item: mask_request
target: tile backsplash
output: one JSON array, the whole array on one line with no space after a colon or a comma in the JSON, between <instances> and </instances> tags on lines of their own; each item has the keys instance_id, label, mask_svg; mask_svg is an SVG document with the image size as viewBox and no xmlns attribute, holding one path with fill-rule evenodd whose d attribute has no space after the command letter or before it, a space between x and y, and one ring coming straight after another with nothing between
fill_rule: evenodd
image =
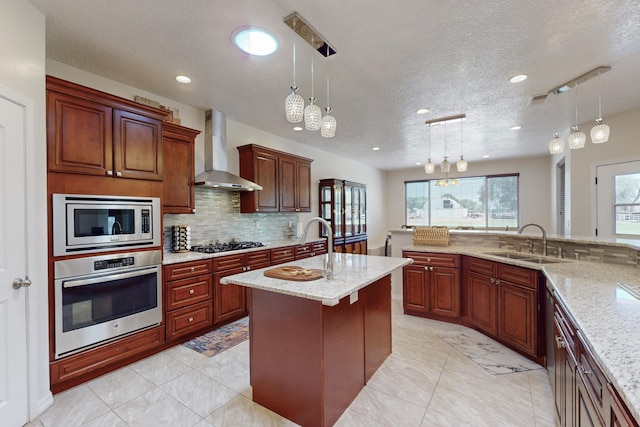
<instances>
[{"instance_id":1,"label":"tile backsplash","mask_svg":"<svg viewBox=\"0 0 640 427\"><path fill-rule=\"evenodd\" d=\"M294 232L299 218L298 213L240 213L240 193L236 192L204 187L195 187L195 214L164 214L164 247L166 251L171 251L171 226L176 225L185 225L191 227L191 245L214 243L218 241L222 243L234 239L238 241L248 240L266 243L289 238L289 223L293 225Z\"/></svg>"}]
</instances>

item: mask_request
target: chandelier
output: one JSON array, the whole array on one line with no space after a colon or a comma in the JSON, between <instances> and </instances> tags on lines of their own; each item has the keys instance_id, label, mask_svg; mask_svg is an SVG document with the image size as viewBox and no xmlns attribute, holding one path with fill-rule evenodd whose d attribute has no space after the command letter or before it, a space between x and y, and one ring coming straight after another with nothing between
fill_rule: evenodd
<instances>
[{"instance_id":1,"label":"chandelier","mask_svg":"<svg viewBox=\"0 0 640 427\"><path fill-rule=\"evenodd\" d=\"M467 170L468 162L464 159L463 148L463 123L466 119L466 114L458 114L460 115L449 116L425 121L429 128L429 153L428 162L425 166L425 173L430 174L434 172L435 166L431 161L431 126L439 124L444 124L444 158L440 166L440 172L445 174L445 178L438 179L435 185L440 186L458 185L458 181L454 178L450 180L448 175L451 170L451 163L448 159L447 150L447 123L451 123L460 122L461 126L460 138L461 138L460 144L461 150L460 159L456 163L457 172L463 172Z\"/></svg>"}]
</instances>

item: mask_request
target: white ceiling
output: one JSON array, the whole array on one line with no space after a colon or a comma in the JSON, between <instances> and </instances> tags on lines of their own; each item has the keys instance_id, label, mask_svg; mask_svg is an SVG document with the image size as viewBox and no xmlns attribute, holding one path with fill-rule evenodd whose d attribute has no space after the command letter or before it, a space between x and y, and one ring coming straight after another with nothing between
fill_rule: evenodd
<instances>
[{"instance_id":1,"label":"white ceiling","mask_svg":"<svg viewBox=\"0 0 640 427\"><path fill-rule=\"evenodd\" d=\"M494 159L548 154L548 143L557 126L565 140L575 119L575 89L541 104L528 106L529 96L541 94L598 66L609 65L612 70L577 87L579 120L587 134L598 114L598 91L601 83L603 117L640 106L640 3L636 0L478 0L328 0L324 1L262 0L29 0L46 15L47 57L70 65L199 108L220 110L235 121L383 169L404 169L426 161L428 128L424 120L465 113L463 149L471 168L487 154ZM293 11L299 12L338 52L327 60L297 37L297 83L305 100L310 96L311 55L315 55L315 94L323 110L326 105L325 77L328 64L331 87L331 102L338 125L336 138L325 139L317 132L294 132L284 116L284 100L291 90L293 33L282 20ZM248 57L230 42L233 31L247 24L270 30L280 42L280 51L269 57ZM447 153L454 162L460 154L460 124L447 126ZM436 126L431 132L432 158L438 164L444 155L444 126ZM519 84L510 84L510 76L526 72L530 78ZM189 85L176 83L175 76L183 73L193 79ZM424 117L415 113L422 106L431 109ZM519 131L508 130L515 125L523 126ZM615 128L609 142L615 144Z\"/></svg>"}]
</instances>

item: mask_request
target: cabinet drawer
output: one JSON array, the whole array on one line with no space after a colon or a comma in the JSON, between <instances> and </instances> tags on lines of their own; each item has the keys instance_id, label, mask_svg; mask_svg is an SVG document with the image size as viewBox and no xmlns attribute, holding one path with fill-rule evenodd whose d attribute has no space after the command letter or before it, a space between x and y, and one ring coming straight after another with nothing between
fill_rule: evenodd
<instances>
[{"instance_id":1,"label":"cabinet drawer","mask_svg":"<svg viewBox=\"0 0 640 427\"><path fill-rule=\"evenodd\" d=\"M604 395L607 382L603 372L598 363L593 356L580 331L577 332L579 343L579 354L577 360L577 371L584 382L588 393L600 411L603 409Z\"/></svg>"},{"instance_id":2,"label":"cabinet drawer","mask_svg":"<svg viewBox=\"0 0 640 427\"><path fill-rule=\"evenodd\" d=\"M282 263L288 262L294 260L294 246L288 246L271 250L271 261L272 265Z\"/></svg>"},{"instance_id":3,"label":"cabinet drawer","mask_svg":"<svg viewBox=\"0 0 640 427\"><path fill-rule=\"evenodd\" d=\"M538 275L537 271L507 264L497 263L497 274L498 278L514 283L529 287L533 289L537 289L537 281Z\"/></svg>"},{"instance_id":4,"label":"cabinet drawer","mask_svg":"<svg viewBox=\"0 0 640 427\"><path fill-rule=\"evenodd\" d=\"M259 265L270 266L271 254L269 250L263 250L261 251L250 252L246 254L246 265L256 269Z\"/></svg>"},{"instance_id":5,"label":"cabinet drawer","mask_svg":"<svg viewBox=\"0 0 640 427\"><path fill-rule=\"evenodd\" d=\"M295 255L295 259L300 259L304 258L311 257L312 250L312 246L309 242L309 244L299 245L295 246L294 251Z\"/></svg>"},{"instance_id":6,"label":"cabinet drawer","mask_svg":"<svg viewBox=\"0 0 640 427\"><path fill-rule=\"evenodd\" d=\"M169 311L192 304L208 300L213 298L212 275L206 275L192 278L169 282L166 285L166 310Z\"/></svg>"},{"instance_id":7,"label":"cabinet drawer","mask_svg":"<svg viewBox=\"0 0 640 427\"><path fill-rule=\"evenodd\" d=\"M165 265L164 270L164 280L169 281L202 275L212 273L212 263L210 259L206 260L202 260L187 262Z\"/></svg>"},{"instance_id":8,"label":"cabinet drawer","mask_svg":"<svg viewBox=\"0 0 640 427\"><path fill-rule=\"evenodd\" d=\"M412 258L414 261L414 265L424 266L445 267L456 268L460 266L460 255L454 254L447 254L423 252L403 251L403 258Z\"/></svg>"},{"instance_id":9,"label":"cabinet drawer","mask_svg":"<svg viewBox=\"0 0 640 427\"><path fill-rule=\"evenodd\" d=\"M483 259L472 257L464 257L464 270L471 271L488 276L495 277L497 273L497 267L495 262Z\"/></svg>"},{"instance_id":10,"label":"cabinet drawer","mask_svg":"<svg viewBox=\"0 0 640 427\"><path fill-rule=\"evenodd\" d=\"M316 255L325 254L328 252L327 245L327 243L323 241L324 242L316 242L312 243L312 256Z\"/></svg>"},{"instance_id":11,"label":"cabinet drawer","mask_svg":"<svg viewBox=\"0 0 640 427\"><path fill-rule=\"evenodd\" d=\"M154 348L164 343L162 334L164 328L160 326L118 340L109 344L52 362L50 368L51 381L52 385L66 381L87 374L97 373L108 368L113 365L132 356Z\"/></svg>"},{"instance_id":12,"label":"cabinet drawer","mask_svg":"<svg viewBox=\"0 0 640 427\"><path fill-rule=\"evenodd\" d=\"M218 257L213 259L213 268L216 273L218 272L240 267L244 267L245 263L244 262L244 254L239 254L235 255Z\"/></svg>"},{"instance_id":13,"label":"cabinet drawer","mask_svg":"<svg viewBox=\"0 0 640 427\"><path fill-rule=\"evenodd\" d=\"M183 308L167 313L166 318L166 339L169 341L197 330L213 325L213 301L208 301Z\"/></svg>"}]
</instances>

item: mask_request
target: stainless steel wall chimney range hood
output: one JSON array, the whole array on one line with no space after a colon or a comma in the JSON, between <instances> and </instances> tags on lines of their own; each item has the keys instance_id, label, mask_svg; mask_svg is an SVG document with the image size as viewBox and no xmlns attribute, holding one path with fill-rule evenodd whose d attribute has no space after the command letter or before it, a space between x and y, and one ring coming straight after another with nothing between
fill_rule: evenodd
<instances>
[{"instance_id":1,"label":"stainless steel wall chimney range hood","mask_svg":"<svg viewBox=\"0 0 640 427\"><path fill-rule=\"evenodd\" d=\"M195 185L216 188L233 191L248 191L263 190L262 186L228 172L227 171L226 117L224 113L214 110L210 110L206 112L205 129L205 171L195 177Z\"/></svg>"}]
</instances>

